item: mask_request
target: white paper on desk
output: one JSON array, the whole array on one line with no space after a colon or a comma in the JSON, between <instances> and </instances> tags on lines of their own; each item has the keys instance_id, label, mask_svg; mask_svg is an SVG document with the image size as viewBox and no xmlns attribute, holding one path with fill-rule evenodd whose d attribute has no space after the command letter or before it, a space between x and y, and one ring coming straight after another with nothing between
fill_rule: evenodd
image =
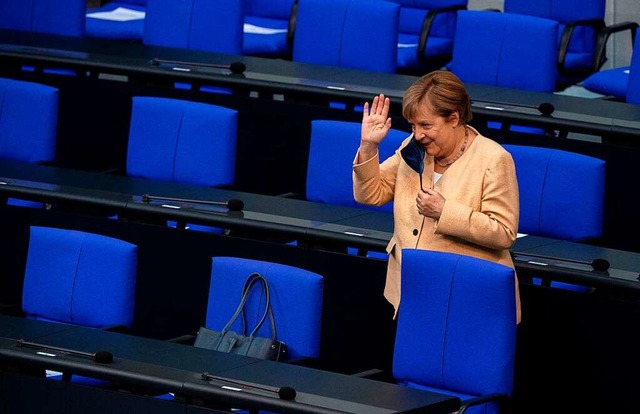
<instances>
[{"instance_id":1,"label":"white paper on desk","mask_svg":"<svg viewBox=\"0 0 640 414\"><path fill-rule=\"evenodd\" d=\"M140 20L145 18L145 12L141 11L134 10L122 7L119 7L111 11L87 13L87 17L105 20L123 22L135 20Z\"/></svg>"},{"instance_id":2,"label":"white paper on desk","mask_svg":"<svg viewBox=\"0 0 640 414\"><path fill-rule=\"evenodd\" d=\"M527 237L525 236L527 236L527 234L521 233L517 233L517 238Z\"/></svg>"},{"instance_id":3,"label":"white paper on desk","mask_svg":"<svg viewBox=\"0 0 640 414\"><path fill-rule=\"evenodd\" d=\"M275 29L264 27L254 25L245 23L243 27L244 33L255 34L264 34L266 35L273 34L285 33L289 30L285 29Z\"/></svg>"}]
</instances>

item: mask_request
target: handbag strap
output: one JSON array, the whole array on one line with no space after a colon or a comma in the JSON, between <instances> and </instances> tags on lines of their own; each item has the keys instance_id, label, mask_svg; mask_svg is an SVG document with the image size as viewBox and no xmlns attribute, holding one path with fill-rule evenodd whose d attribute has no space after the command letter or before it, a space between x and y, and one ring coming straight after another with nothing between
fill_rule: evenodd
<instances>
[{"instance_id":1,"label":"handbag strap","mask_svg":"<svg viewBox=\"0 0 640 414\"><path fill-rule=\"evenodd\" d=\"M246 335L246 325L244 308L252 287L257 283L261 284L263 293L266 301L264 311L260 319L257 324L251 332L249 336L254 337L264 323L268 315L270 321L270 325L272 333L272 339L277 339L275 322L271 308L270 301L270 294L268 282L263 276L256 272L253 272L247 279L244 284L242 291L241 299L234 313L222 330L222 336L228 331L240 315L242 315L243 335Z\"/></svg>"},{"instance_id":2,"label":"handbag strap","mask_svg":"<svg viewBox=\"0 0 640 414\"><path fill-rule=\"evenodd\" d=\"M265 311L262 317L249 336L253 338L257 333L261 327L264 323L267 315L269 318L271 331L273 341L277 338L275 322L273 314L271 307L270 296L270 290L268 282L263 276L258 273L253 273L254 276L261 281L264 297L265 295ZM244 309L243 307L242 313L243 333L245 330L245 326L246 326Z\"/></svg>"}]
</instances>

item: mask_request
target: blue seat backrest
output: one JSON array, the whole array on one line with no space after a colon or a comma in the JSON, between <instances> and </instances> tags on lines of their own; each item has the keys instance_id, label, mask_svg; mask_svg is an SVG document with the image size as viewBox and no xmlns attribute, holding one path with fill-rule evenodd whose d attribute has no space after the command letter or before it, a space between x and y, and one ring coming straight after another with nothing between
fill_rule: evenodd
<instances>
[{"instance_id":1,"label":"blue seat backrest","mask_svg":"<svg viewBox=\"0 0 640 414\"><path fill-rule=\"evenodd\" d=\"M238 114L235 110L210 104L168 98L146 97L134 97L132 111L127 159L127 175L137 177L196 185L215 186L230 185L234 184L236 155Z\"/></svg>"},{"instance_id":2,"label":"blue seat backrest","mask_svg":"<svg viewBox=\"0 0 640 414\"><path fill-rule=\"evenodd\" d=\"M467 6L467 0L390 0L401 5L400 14L399 32L403 33L419 35L424 19L429 11L447 7L458 6ZM431 29L430 36L444 37L453 38L455 31L455 19L450 19L444 16L438 16Z\"/></svg>"},{"instance_id":3,"label":"blue seat backrest","mask_svg":"<svg viewBox=\"0 0 640 414\"><path fill-rule=\"evenodd\" d=\"M137 266L137 247L125 241L102 235L73 230L31 226L23 292L23 310L28 317L99 328L121 325L132 327L134 316L135 290Z\"/></svg>"},{"instance_id":4,"label":"blue seat backrest","mask_svg":"<svg viewBox=\"0 0 640 414\"><path fill-rule=\"evenodd\" d=\"M118 9L125 9L135 12L142 13L146 12L146 0L117 0L104 3L101 6L93 8L87 10L86 29L86 36L91 37L113 39L131 40L137 42L142 40L144 27L144 14L138 16L134 19L123 21L96 18L94 13L106 13L113 12Z\"/></svg>"},{"instance_id":5,"label":"blue seat backrest","mask_svg":"<svg viewBox=\"0 0 640 414\"><path fill-rule=\"evenodd\" d=\"M343 206L364 208L392 212L394 203L388 203L379 207L366 206L355 202L353 195L352 165L360 143L361 124L357 122L329 120L313 120L312 124L306 183L306 199L311 201ZM408 137L409 133L392 128L379 147L380 162L393 155L404 139Z\"/></svg>"},{"instance_id":6,"label":"blue seat backrest","mask_svg":"<svg viewBox=\"0 0 640 414\"><path fill-rule=\"evenodd\" d=\"M287 343L291 358L318 357L320 350L320 334L322 318L323 288L323 277L316 273L292 266L257 260L232 257L212 257L211 280L205 326L211 329L218 330L222 329L234 313L239 302L243 285L247 277L254 272L258 272L267 279L270 288L271 304L275 320L278 339ZM264 307L263 297L259 289L254 289L245 307L248 327L253 328ZM272 337L268 321L257 334L263 337ZM242 332L241 318L230 328L237 332Z\"/></svg>"},{"instance_id":7,"label":"blue seat backrest","mask_svg":"<svg viewBox=\"0 0 640 414\"><path fill-rule=\"evenodd\" d=\"M239 1L215 0L149 0L147 4L143 35L143 44L197 50L229 54L241 55L243 50L243 25L244 19L243 2Z\"/></svg>"},{"instance_id":8,"label":"blue seat backrest","mask_svg":"<svg viewBox=\"0 0 640 414\"><path fill-rule=\"evenodd\" d=\"M52 34L83 37L85 33L85 24L86 0L0 0L0 29L21 30Z\"/></svg>"},{"instance_id":9,"label":"blue seat backrest","mask_svg":"<svg viewBox=\"0 0 640 414\"><path fill-rule=\"evenodd\" d=\"M459 11L452 61L448 68L465 82L545 92L554 92L557 72L557 45L556 41L558 26L556 21L529 16L474 10Z\"/></svg>"},{"instance_id":10,"label":"blue seat backrest","mask_svg":"<svg viewBox=\"0 0 640 414\"><path fill-rule=\"evenodd\" d=\"M399 5L391 2L362 0L299 0L293 46L293 60L299 62L391 73L395 73L397 66L397 47L399 16Z\"/></svg>"},{"instance_id":11,"label":"blue seat backrest","mask_svg":"<svg viewBox=\"0 0 640 414\"><path fill-rule=\"evenodd\" d=\"M589 20L601 20L604 22L605 14L606 0L537 0L533 1L527 0L505 0L504 5L504 11L507 13L514 13L530 15L549 19L557 21L561 24L558 36L558 44L565 25L570 22ZM578 26L575 29L567 51L586 55L587 61L592 55L596 47L596 34L592 27Z\"/></svg>"},{"instance_id":12,"label":"blue seat backrest","mask_svg":"<svg viewBox=\"0 0 640 414\"><path fill-rule=\"evenodd\" d=\"M585 155L551 148L511 145L504 145L505 149L511 153L515 163L520 195L520 211L519 232L565 240L579 241L601 237L603 227L606 167L604 160Z\"/></svg>"},{"instance_id":13,"label":"blue seat backrest","mask_svg":"<svg viewBox=\"0 0 640 414\"><path fill-rule=\"evenodd\" d=\"M632 54L630 66L631 70L630 70L627 88L626 97L626 102L634 104L640 104L640 36L637 36L635 40L633 49L634 53Z\"/></svg>"},{"instance_id":14,"label":"blue seat backrest","mask_svg":"<svg viewBox=\"0 0 640 414\"><path fill-rule=\"evenodd\" d=\"M59 92L57 88L30 82L0 78L0 159L32 163L53 161L55 157L58 117Z\"/></svg>"},{"instance_id":15,"label":"blue seat backrest","mask_svg":"<svg viewBox=\"0 0 640 414\"><path fill-rule=\"evenodd\" d=\"M294 0L245 0L245 14L248 15L264 17L276 19L284 19L288 21L290 16L292 7L294 3Z\"/></svg>"},{"instance_id":16,"label":"blue seat backrest","mask_svg":"<svg viewBox=\"0 0 640 414\"><path fill-rule=\"evenodd\" d=\"M486 260L456 254L419 249L402 249L402 298L399 309L393 361L393 375L398 382L405 385L452 391L468 395L512 392L515 357L516 323L515 274L512 268Z\"/></svg>"}]
</instances>

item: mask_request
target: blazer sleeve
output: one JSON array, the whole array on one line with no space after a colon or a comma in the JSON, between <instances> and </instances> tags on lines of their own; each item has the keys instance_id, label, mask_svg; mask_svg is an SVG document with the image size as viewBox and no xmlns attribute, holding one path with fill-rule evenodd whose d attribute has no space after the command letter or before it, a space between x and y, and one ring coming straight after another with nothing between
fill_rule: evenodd
<instances>
[{"instance_id":1,"label":"blazer sleeve","mask_svg":"<svg viewBox=\"0 0 640 414\"><path fill-rule=\"evenodd\" d=\"M358 157L357 153L354 160L353 169L353 193L355 201L362 204L379 206L393 200L397 173L400 160L400 156L398 150L396 153L387 159L381 164L379 164L379 152L372 158L363 162L356 164Z\"/></svg>"}]
</instances>

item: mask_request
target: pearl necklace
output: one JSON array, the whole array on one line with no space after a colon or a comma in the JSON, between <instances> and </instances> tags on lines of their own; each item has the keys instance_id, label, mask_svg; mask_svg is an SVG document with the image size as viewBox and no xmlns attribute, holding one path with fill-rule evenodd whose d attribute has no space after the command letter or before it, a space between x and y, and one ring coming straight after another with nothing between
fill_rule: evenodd
<instances>
[{"instance_id":1,"label":"pearl necklace","mask_svg":"<svg viewBox=\"0 0 640 414\"><path fill-rule=\"evenodd\" d=\"M463 144L460 150L456 156L452 159L448 161L444 162L442 162L442 158L440 159L434 157L434 162L435 160L436 164L444 168L448 167L460 158L464 152L468 143L469 134L468 129L465 125L465 135Z\"/></svg>"}]
</instances>

